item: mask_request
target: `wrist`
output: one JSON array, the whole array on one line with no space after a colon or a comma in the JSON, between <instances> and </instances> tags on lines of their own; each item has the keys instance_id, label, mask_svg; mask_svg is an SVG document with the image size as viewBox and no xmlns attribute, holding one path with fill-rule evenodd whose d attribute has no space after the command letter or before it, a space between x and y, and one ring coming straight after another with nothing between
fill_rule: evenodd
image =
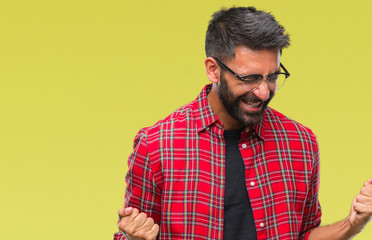
<instances>
[{"instance_id":1,"label":"wrist","mask_svg":"<svg viewBox=\"0 0 372 240\"><path fill-rule=\"evenodd\" d=\"M322 226L316 228L311 231L308 238L310 240L349 240L356 235L359 231L355 231L355 227L353 227L349 218L345 218L345 219L338 222L330 225Z\"/></svg>"},{"instance_id":2,"label":"wrist","mask_svg":"<svg viewBox=\"0 0 372 240\"><path fill-rule=\"evenodd\" d=\"M350 218L350 216L347 217L347 218L342 221L341 222L339 230L340 230L341 236L343 236L342 240L345 239L350 239L362 231L362 229L364 228L354 224L353 223Z\"/></svg>"}]
</instances>

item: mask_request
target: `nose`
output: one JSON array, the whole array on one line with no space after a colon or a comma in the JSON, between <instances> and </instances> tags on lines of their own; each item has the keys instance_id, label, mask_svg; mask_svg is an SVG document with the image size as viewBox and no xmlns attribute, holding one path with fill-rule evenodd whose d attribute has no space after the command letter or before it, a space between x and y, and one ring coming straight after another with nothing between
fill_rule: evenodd
<instances>
[{"instance_id":1,"label":"nose","mask_svg":"<svg viewBox=\"0 0 372 240\"><path fill-rule=\"evenodd\" d=\"M269 100L268 99L270 95L270 91L267 84L266 77L260 84L253 92L255 95L263 101Z\"/></svg>"}]
</instances>

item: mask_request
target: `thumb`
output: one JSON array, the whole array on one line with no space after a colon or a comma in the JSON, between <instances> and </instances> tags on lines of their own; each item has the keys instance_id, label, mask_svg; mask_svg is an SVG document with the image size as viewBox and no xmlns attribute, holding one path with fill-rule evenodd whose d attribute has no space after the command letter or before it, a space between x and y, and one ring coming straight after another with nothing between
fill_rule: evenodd
<instances>
[{"instance_id":1,"label":"thumb","mask_svg":"<svg viewBox=\"0 0 372 240\"><path fill-rule=\"evenodd\" d=\"M372 184L372 179L371 177L368 181L368 183Z\"/></svg>"},{"instance_id":2,"label":"thumb","mask_svg":"<svg viewBox=\"0 0 372 240\"><path fill-rule=\"evenodd\" d=\"M128 216L132 214L133 212L133 208L131 207L126 207L128 208L123 208L118 211L118 214L120 218Z\"/></svg>"}]
</instances>

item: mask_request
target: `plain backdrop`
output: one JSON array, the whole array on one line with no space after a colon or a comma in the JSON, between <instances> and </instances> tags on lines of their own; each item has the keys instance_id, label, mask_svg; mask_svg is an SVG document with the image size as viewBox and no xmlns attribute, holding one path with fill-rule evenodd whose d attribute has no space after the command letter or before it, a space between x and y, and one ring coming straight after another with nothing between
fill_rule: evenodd
<instances>
[{"instance_id":1,"label":"plain backdrop","mask_svg":"<svg viewBox=\"0 0 372 240\"><path fill-rule=\"evenodd\" d=\"M124 179L127 168L127 157L131 151L133 138L141 127L150 126L180 106L194 99L208 81L204 68L204 36L211 14L223 6L255 6L259 9L271 11L291 36L291 46L283 52L282 62L291 74L286 84L277 94L270 106L311 128L318 136L321 155L321 176L320 199L323 210L323 224L333 223L347 216L352 201L365 181L372 176L371 139L372 129L370 125L372 114L370 96L372 88L371 70L372 42L372 2L367 0L342 1L338 0L263 0L177 1L173 0L143 1L113 0L0 0L0 219L0 239L57 240L88 239L111 239L116 230L117 210L123 206L125 183ZM372 223L356 239L372 239Z\"/></svg>"}]
</instances>

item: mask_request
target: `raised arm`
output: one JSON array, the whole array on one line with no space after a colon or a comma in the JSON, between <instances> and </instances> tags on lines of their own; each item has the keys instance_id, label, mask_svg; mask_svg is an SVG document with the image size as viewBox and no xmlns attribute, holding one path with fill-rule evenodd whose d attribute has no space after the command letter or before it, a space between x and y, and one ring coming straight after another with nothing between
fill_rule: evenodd
<instances>
[{"instance_id":1,"label":"raised arm","mask_svg":"<svg viewBox=\"0 0 372 240\"><path fill-rule=\"evenodd\" d=\"M313 229L309 236L308 240L349 240L363 230L363 229L372 218L372 177L364 184L359 193L355 198L352 204L349 216L345 219L331 225L323 226Z\"/></svg>"}]
</instances>

